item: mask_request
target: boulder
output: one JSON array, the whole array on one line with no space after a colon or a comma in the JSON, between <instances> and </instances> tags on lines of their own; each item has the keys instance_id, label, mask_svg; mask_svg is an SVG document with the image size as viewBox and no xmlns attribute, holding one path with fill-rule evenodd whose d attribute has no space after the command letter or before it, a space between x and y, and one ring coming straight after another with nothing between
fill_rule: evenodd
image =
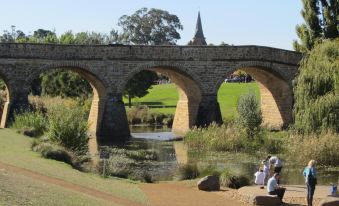
<instances>
[{"instance_id":1,"label":"boulder","mask_svg":"<svg viewBox=\"0 0 339 206\"><path fill-rule=\"evenodd\" d=\"M339 204L339 197L327 197L322 200L321 201L319 205L320 206L338 206Z\"/></svg>"},{"instance_id":2,"label":"boulder","mask_svg":"<svg viewBox=\"0 0 339 206\"><path fill-rule=\"evenodd\" d=\"M277 195L257 195L259 196L253 196L251 201L250 199L250 201L253 205L268 206L274 206L281 205L281 201Z\"/></svg>"},{"instance_id":3,"label":"boulder","mask_svg":"<svg viewBox=\"0 0 339 206\"><path fill-rule=\"evenodd\" d=\"M205 177L199 180L197 184L199 190L208 191L216 191L220 190L220 184L219 177L215 176L205 176Z\"/></svg>"}]
</instances>

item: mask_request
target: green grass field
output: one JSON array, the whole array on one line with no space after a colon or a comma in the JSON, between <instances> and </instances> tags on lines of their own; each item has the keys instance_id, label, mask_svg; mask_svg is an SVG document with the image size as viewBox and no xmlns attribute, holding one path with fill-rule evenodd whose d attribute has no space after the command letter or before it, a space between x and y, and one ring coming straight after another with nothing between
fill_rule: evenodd
<instances>
[{"instance_id":1,"label":"green grass field","mask_svg":"<svg viewBox=\"0 0 339 206\"><path fill-rule=\"evenodd\" d=\"M30 146L32 139L21 135L10 129L0 129L0 162L23 168L51 177L60 179L72 183L104 192L126 199L142 203L147 202L147 197L135 182L116 178L103 178L97 175L78 171L72 168L68 165L64 163L52 160L41 158L39 153L34 152L30 150ZM74 192L68 191L61 187L35 181L25 176L13 174L7 174L3 171L0 171L0 205L53 205L57 202L61 205L109 205L105 202L89 196Z\"/></svg>"},{"instance_id":2,"label":"green grass field","mask_svg":"<svg viewBox=\"0 0 339 206\"><path fill-rule=\"evenodd\" d=\"M223 118L228 119L235 117L237 115L236 108L237 103L239 96L253 90L259 100L259 88L256 82L251 83L223 83L220 88L218 92L218 101L220 105L221 111ZM152 89L149 90L149 94L141 98L135 98L131 100L133 105L141 104L148 105L171 106L176 106L178 99L178 94L177 89L175 84L165 84L161 85L154 85ZM158 112L174 114L176 108L152 108L152 110ZM125 98L124 101L126 103L129 101Z\"/></svg>"}]
</instances>

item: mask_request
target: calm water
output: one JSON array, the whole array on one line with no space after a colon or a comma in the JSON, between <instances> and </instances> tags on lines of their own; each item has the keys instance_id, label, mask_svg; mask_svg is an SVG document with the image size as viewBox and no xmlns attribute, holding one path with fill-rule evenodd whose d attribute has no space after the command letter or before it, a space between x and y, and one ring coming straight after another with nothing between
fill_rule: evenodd
<instances>
[{"instance_id":1,"label":"calm water","mask_svg":"<svg viewBox=\"0 0 339 206\"><path fill-rule=\"evenodd\" d=\"M182 141L167 141L175 138L176 136L172 133L171 133L169 128L143 127L131 127L132 136L134 140L140 141L150 149L155 150L159 157L157 162L152 163L152 166L148 168L148 172L158 180L169 180L174 178L176 170L179 164L193 163L198 165L199 168L213 168L220 169L227 168L236 173L245 175L252 180L254 174L259 166L260 158L252 155L237 153L214 153L216 152L203 153L199 151L189 150L187 148ZM303 165L299 166L292 166L285 162L281 175L282 177L281 183L286 184L304 184L304 179L302 175ZM333 182L338 182L339 178L339 171L334 171L323 169L318 169L318 184L327 185Z\"/></svg>"}]
</instances>

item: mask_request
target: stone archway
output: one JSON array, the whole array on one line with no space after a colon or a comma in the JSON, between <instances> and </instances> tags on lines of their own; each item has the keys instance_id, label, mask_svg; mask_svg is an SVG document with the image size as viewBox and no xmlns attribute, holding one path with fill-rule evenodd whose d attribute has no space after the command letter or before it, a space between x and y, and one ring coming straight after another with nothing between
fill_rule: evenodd
<instances>
[{"instance_id":1,"label":"stone archway","mask_svg":"<svg viewBox=\"0 0 339 206\"><path fill-rule=\"evenodd\" d=\"M60 64L56 64L46 65L39 69L31 78L31 82L41 74L46 73L57 70L64 71L70 71L75 73L79 75L83 78L89 83L92 88L93 95L92 100L90 112L88 118L89 127L89 131L91 135L95 136L99 135L100 128L105 104L106 96L106 87L101 79L91 72L86 66L74 63L65 63L61 62Z\"/></svg>"},{"instance_id":2,"label":"stone archway","mask_svg":"<svg viewBox=\"0 0 339 206\"><path fill-rule=\"evenodd\" d=\"M10 96L10 89L8 84L5 79L0 78L2 79L4 83L6 88L5 89L5 96L6 94L3 104L4 105L0 105L1 106L2 106L2 109L0 116L0 128L4 128L6 127L9 114ZM4 98L1 96L4 94L0 94L1 95L0 98Z\"/></svg>"},{"instance_id":3,"label":"stone archway","mask_svg":"<svg viewBox=\"0 0 339 206\"><path fill-rule=\"evenodd\" d=\"M279 129L284 128L288 125L293 122L292 116L293 100L293 96L291 83L283 78L280 74L276 72L272 69L266 67L256 66L252 66L242 65L228 71L227 74L223 78L223 79L230 74L237 70L241 70L252 76L257 83L260 91L260 101L261 109L263 117L263 125L269 128L274 129ZM219 88L221 84L219 80L218 84Z\"/></svg>"},{"instance_id":4,"label":"stone archway","mask_svg":"<svg viewBox=\"0 0 339 206\"><path fill-rule=\"evenodd\" d=\"M188 130L196 124L197 117L199 106L201 99L201 89L199 84L188 74L183 71L177 67L161 66L153 66L139 69L129 73L125 81L126 83L137 73L143 70L147 70L157 72L168 77L177 87L179 98L176 107L172 129L175 134L180 136L185 134Z\"/></svg>"}]
</instances>

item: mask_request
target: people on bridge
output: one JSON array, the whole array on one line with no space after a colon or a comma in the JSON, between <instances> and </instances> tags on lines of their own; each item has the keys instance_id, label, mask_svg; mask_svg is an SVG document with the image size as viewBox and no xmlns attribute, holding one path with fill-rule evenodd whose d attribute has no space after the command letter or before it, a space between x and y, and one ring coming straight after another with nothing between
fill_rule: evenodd
<instances>
[{"instance_id":1,"label":"people on bridge","mask_svg":"<svg viewBox=\"0 0 339 206\"><path fill-rule=\"evenodd\" d=\"M316 166L316 161L314 160L310 160L305 168L303 172L303 176L305 177L305 182L307 186L307 202L308 206L312 206L313 201L313 197L315 190L315 185L317 184L317 180L316 175L317 177L316 171L315 164Z\"/></svg>"},{"instance_id":2,"label":"people on bridge","mask_svg":"<svg viewBox=\"0 0 339 206\"><path fill-rule=\"evenodd\" d=\"M279 173L274 173L274 174L268 181L267 186L267 190L269 195L277 195L281 201L282 204L283 202L283 198L286 188L279 186L278 181L280 178L280 177Z\"/></svg>"}]
</instances>

